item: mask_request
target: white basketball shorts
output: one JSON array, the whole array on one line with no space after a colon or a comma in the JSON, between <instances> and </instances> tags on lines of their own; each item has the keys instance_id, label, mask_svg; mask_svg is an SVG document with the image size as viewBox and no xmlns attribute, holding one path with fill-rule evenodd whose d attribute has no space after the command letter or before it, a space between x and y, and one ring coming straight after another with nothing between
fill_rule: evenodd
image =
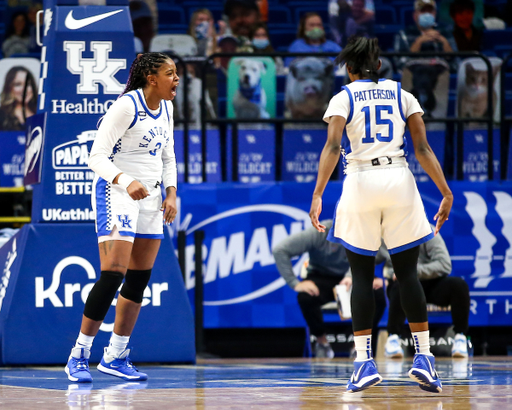
<instances>
[{"instance_id":1,"label":"white basketball shorts","mask_svg":"<svg viewBox=\"0 0 512 410\"><path fill-rule=\"evenodd\" d=\"M348 249L359 254L372 256L376 255L383 239L391 255L419 245L429 240L433 237L432 229L427 219L422 201L413 175L405 162L404 165L380 166L371 167L346 174L341 197L336 206L333 226L328 236L329 240L341 243Z\"/></svg>"},{"instance_id":2,"label":"white basketball shorts","mask_svg":"<svg viewBox=\"0 0 512 410\"><path fill-rule=\"evenodd\" d=\"M163 212L160 210L162 203L161 187L147 187L150 195L142 200L133 200L129 195L125 188L109 183L101 178L96 178L93 184L92 205L96 213L96 231L98 236L102 241L114 231L125 239L132 242L134 238L163 239Z\"/></svg>"}]
</instances>

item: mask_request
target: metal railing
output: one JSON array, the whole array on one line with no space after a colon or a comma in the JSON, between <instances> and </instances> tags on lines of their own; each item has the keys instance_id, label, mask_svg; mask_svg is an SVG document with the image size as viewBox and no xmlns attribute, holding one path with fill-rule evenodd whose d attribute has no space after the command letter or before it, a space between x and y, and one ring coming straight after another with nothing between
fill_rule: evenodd
<instances>
[{"instance_id":1,"label":"metal railing","mask_svg":"<svg viewBox=\"0 0 512 410\"><path fill-rule=\"evenodd\" d=\"M206 57L181 57L171 53L167 53L179 64L183 65L185 72L187 63L201 64L200 73L202 82L200 112L202 171L202 181L207 181L207 125L231 125L232 157L227 159L227 141L225 133L220 134L220 157L222 177L222 181L227 181L227 164L230 159L232 166L232 181L238 181L238 124L269 124L279 126L286 124L324 124L321 119L295 119L278 117L267 119L207 118L206 106L207 74L210 68L214 67L215 59L221 58L260 57L332 57L336 57L337 53L298 53L277 52L268 54L240 53L216 53ZM464 147L463 128L465 123L479 123L486 124L487 134L488 167L487 171L489 180L494 180L493 163L494 151L493 146L494 112L492 92L487 92L487 99L488 110L486 116L477 118L458 118L456 113L454 117L434 118L424 118L424 123L432 123L457 124L457 131L455 136L455 141L451 141L455 149L455 178L463 179L463 153ZM392 59L398 57L407 57L413 59L436 57L447 60L457 58L480 58L486 66L489 74L487 80L488 91L493 89L492 64L486 55L476 52L459 52L455 53L433 52L411 53L383 52L380 56ZM512 122L512 117L505 117L505 74L507 62L512 58L511 54L503 60L501 80L501 159L501 178L505 180L507 170L509 138L506 131L508 123ZM183 119L175 122L183 124L184 132L184 167L185 181L188 181L188 135L190 119L188 100L188 79L186 74L181 77L185 87L183 102ZM276 132L276 156L275 160L276 180L280 180L281 160L282 135Z\"/></svg>"}]
</instances>

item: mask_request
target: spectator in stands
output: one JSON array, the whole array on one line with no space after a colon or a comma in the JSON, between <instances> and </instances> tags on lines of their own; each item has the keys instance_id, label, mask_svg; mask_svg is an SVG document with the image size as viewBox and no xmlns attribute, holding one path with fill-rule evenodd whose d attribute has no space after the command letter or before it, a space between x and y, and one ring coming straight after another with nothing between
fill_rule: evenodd
<instances>
[{"instance_id":1,"label":"spectator in stands","mask_svg":"<svg viewBox=\"0 0 512 410\"><path fill-rule=\"evenodd\" d=\"M452 350L452 357L468 357L466 334L468 330L470 299L468 284L460 277L449 276L452 269L451 259L444 241L439 233L432 239L419 246L420 250L418 262L418 276L424 291L427 303L444 307L451 306L451 312L454 328L456 334ZM405 321L405 317L400 300L400 291L395 279L390 257L384 245L378 252L386 259L386 266L384 270L384 276L388 279L387 292L389 300L389 312L387 329L389 334L385 348L385 355L389 357L403 357L403 350L398 339Z\"/></svg>"},{"instance_id":2,"label":"spectator in stands","mask_svg":"<svg viewBox=\"0 0 512 410\"><path fill-rule=\"evenodd\" d=\"M332 37L335 42L341 46L345 44L351 35L355 35L369 37L373 35L373 27L375 19L375 8L373 0L329 0L329 19Z\"/></svg>"},{"instance_id":3,"label":"spectator in stands","mask_svg":"<svg viewBox=\"0 0 512 410\"><path fill-rule=\"evenodd\" d=\"M316 337L315 357L334 358L334 353L326 337L326 333L321 310L321 306L334 300L334 287L339 284L344 284L351 289L352 281L348 260L343 245L328 241L326 236L333 224L333 220L326 220L321 223L326 226L325 232L318 232L313 226L299 233L293 234L277 244L273 251L277 269L288 285L298 293L298 302L311 334ZM382 278L376 278L374 282L374 293L376 301L376 311L374 317L374 332L386 307ZM301 256L305 252L309 252L309 262L307 268L307 276L305 280L299 281L293 271L291 259L297 256ZM372 340L377 341L377 335Z\"/></svg>"},{"instance_id":4,"label":"spectator in stands","mask_svg":"<svg viewBox=\"0 0 512 410\"><path fill-rule=\"evenodd\" d=\"M29 7L27 15L28 19L30 23L29 30L30 36L29 53L41 53L41 47L37 43L37 13L42 10L42 3L36 3ZM43 26L43 15L40 15L39 20L40 28L44 27ZM40 38L42 39L42 35Z\"/></svg>"},{"instance_id":5,"label":"spectator in stands","mask_svg":"<svg viewBox=\"0 0 512 410\"><path fill-rule=\"evenodd\" d=\"M263 22L267 23L268 21L268 17L269 9L268 0L256 0L256 2L259 8L260 14L260 20Z\"/></svg>"},{"instance_id":6,"label":"spectator in stands","mask_svg":"<svg viewBox=\"0 0 512 410\"><path fill-rule=\"evenodd\" d=\"M253 52L253 47L249 38L250 34L254 27L260 20L260 11L255 0L226 0L224 7L224 12L228 19L228 26L226 29L225 34L229 35L230 34L237 38L238 43L237 52Z\"/></svg>"},{"instance_id":7,"label":"spectator in stands","mask_svg":"<svg viewBox=\"0 0 512 410\"><path fill-rule=\"evenodd\" d=\"M29 52L30 42L29 23L26 12L19 11L13 14L10 25L6 33L5 39L2 45L2 50L5 57L9 57L14 54L24 54Z\"/></svg>"},{"instance_id":8,"label":"spectator in stands","mask_svg":"<svg viewBox=\"0 0 512 410\"><path fill-rule=\"evenodd\" d=\"M326 39L325 31L321 17L318 13L312 12L308 12L303 15L299 23L297 38L290 46L288 50L289 52L304 53L338 53L341 51L341 47L333 41ZM286 59L286 63L287 67L295 57L290 57Z\"/></svg>"},{"instance_id":9,"label":"spectator in stands","mask_svg":"<svg viewBox=\"0 0 512 410\"><path fill-rule=\"evenodd\" d=\"M454 27L453 34L459 51L481 51L482 47L483 31L477 28L473 25L473 21L475 9L475 3L471 0L455 0L450 6L450 14L454 22Z\"/></svg>"},{"instance_id":10,"label":"spectator in stands","mask_svg":"<svg viewBox=\"0 0 512 410\"><path fill-rule=\"evenodd\" d=\"M395 51L402 52L413 52L417 53L426 52L450 52L457 51L456 43L451 34L440 30L436 30L436 16L437 8L435 0L416 0L414 4L415 10L413 16L416 25L409 27L404 30L400 30L395 39ZM402 68L408 58L401 58L397 63L398 67Z\"/></svg>"},{"instance_id":11,"label":"spectator in stands","mask_svg":"<svg viewBox=\"0 0 512 410\"><path fill-rule=\"evenodd\" d=\"M134 36L140 39L143 45L143 52L149 52L151 41L155 34L153 24L153 19L151 11L148 5L143 1L136 0L129 3L129 8L134 32Z\"/></svg>"},{"instance_id":12,"label":"spectator in stands","mask_svg":"<svg viewBox=\"0 0 512 410\"><path fill-rule=\"evenodd\" d=\"M19 131L24 130L26 119L36 113L37 107L37 88L35 79L31 72L23 66L14 66L8 71L6 75L2 92L0 98L0 130L5 131Z\"/></svg>"},{"instance_id":13,"label":"spectator in stands","mask_svg":"<svg viewBox=\"0 0 512 410\"><path fill-rule=\"evenodd\" d=\"M211 12L206 8L195 10L191 17L189 25L189 35L193 37L196 41L198 49L198 55L203 56L208 56L214 53L217 46L217 42L213 16Z\"/></svg>"},{"instance_id":14,"label":"spectator in stands","mask_svg":"<svg viewBox=\"0 0 512 410\"><path fill-rule=\"evenodd\" d=\"M275 52L275 51L270 42L269 34L267 25L261 21L255 25L251 33L250 38L252 42L255 55L256 54L266 54ZM282 74L284 70L284 65L283 60L279 57L275 57L274 60L277 74Z\"/></svg>"}]
</instances>

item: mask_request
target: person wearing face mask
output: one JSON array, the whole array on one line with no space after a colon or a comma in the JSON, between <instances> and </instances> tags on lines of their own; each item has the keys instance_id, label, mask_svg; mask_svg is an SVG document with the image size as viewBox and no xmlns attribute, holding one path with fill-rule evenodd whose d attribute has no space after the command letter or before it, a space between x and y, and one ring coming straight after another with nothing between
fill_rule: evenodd
<instances>
[{"instance_id":1,"label":"person wearing face mask","mask_svg":"<svg viewBox=\"0 0 512 410\"><path fill-rule=\"evenodd\" d=\"M413 18L416 24L413 26L400 31L395 39L395 51L402 52L412 52L416 53L427 52L457 52L457 47L452 35L449 33L437 28L436 18L437 6L435 0L416 0L414 4L414 10ZM402 58L396 63L401 69L408 58Z\"/></svg>"},{"instance_id":2,"label":"person wearing face mask","mask_svg":"<svg viewBox=\"0 0 512 410\"><path fill-rule=\"evenodd\" d=\"M195 10L190 19L188 34L196 40L197 46L197 54L201 56L209 56L215 52L216 38L217 35L215 29L213 15L208 9L201 9Z\"/></svg>"},{"instance_id":3,"label":"person wearing face mask","mask_svg":"<svg viewBox=\"0 0 512 410\"><path fill-rule=\"evenodd\" d=\"M290 46L288 50L291 53L338 53L341 51L341 47L331 40L327 40L322 20L319 14L312 12L308 12L303 15L299 23L297 38ZM285 63L287 67L296 57L290 57L286 59Z\"/></svg>"},{"instance_id":4,"label":"person wearing face mask","mask_svg":"<svg viewBox=\"0 0 512 410\"><path fill-rule=\"evenodd\" d=\"M250 35L250 39L252 43L254 52L256 54L265 54L274 53L275 51L270 42L268 29L265 23L260 22L255 25L252 30ZM281 74L284 70L284 64L282 58L278 57L273 57L276 69L276 74Z\"/></svg>"}]
</instances>

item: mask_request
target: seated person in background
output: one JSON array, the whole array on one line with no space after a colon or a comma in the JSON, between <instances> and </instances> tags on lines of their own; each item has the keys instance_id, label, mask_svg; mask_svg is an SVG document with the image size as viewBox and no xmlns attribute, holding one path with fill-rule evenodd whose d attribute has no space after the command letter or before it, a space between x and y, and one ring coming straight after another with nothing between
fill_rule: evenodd
<instances>
[{"instance_id":1,"label":"seated person in background","mask_svg":"<svg viewBox=\"0 0 512 410\"><path fill-rule=\"evenodd\" d=\"M474 17L475 5L472 0L455 0L450 6L450 14L454 22L454 26L453 35L457 45L458 50L462 52L467 51L481 51L482 47L483 31L475 27L472 22Z\"/></svg>"},{"instance_id":2,"label":"seated person in background","mask_svg":"<svg viewBox=\"0 0 512 410\"><path fill-rule=\"evenodd\" d=\"M41 47L37 43L37 14L42 8L42 3L35 3L29 7L28 11L27 16L29 23L29 34L30 38L29 53L41 53ZM39 17L40 29L41 30L43 26L43 17L42 13ZM41 39L42 41L42 34Z\"/></svg>"},{"instance_id":3,"label":"seated person in background","mask_svg":"<svg viewBox=\"0 0 512 410\"><path fill-rule=\"evenodd\" d=\"M298 293L298 301L303 315L312 335L316 336L315 357L334 358L334 353L326 337L326 331L321 310L321 306L334 300L333 288L339 284L345 284L349 289L353 283L349 270L349 265L345 250L341 244L327 241L327 235L333 223L332 219L320 222L326 226L325 232L318 232L313 226L301 232L291 235L276 245L273 252L278 271L288 285ZM374 317L374 328L375 330L386 307L382 279L376 278L374 285L374 293L376 301L376 311ZM302 255L305 251L309 253L309 263L307 269L307 276L305 280L299 281L294 274L291 261L293 257ZM372 339L377 341L377 336Z\"/></svg>"},{"instance_id":4,"label":"seated person in background","mask_svg":"<svg viewBox=\"0 0 512 410\"><path fill-rule=\"evenodd\" d=\"M447 30L453 30L454 24L450 9L453 2L458 0L441 0L438 4L437 20L440 26ZM485 11L484 0L472 0L475 6L474 11L474 15L472 24L478 29L484 29L484 17Z\"/></svg>"},{"instance_id":5,"label":"seated person in background","mask_svg":"<svg viewBox=\"0 0 512 410\"><path fill-rule=\"evenodd\" d=\"M457 50L455 41L450 33L440 31L435 29L436 25L436 14L437 8L435 0L416 0L414 4L415 9L413 17L417 25L409 27L404 30L400 30L395 39L395 51L400 52L412 52L416 53L427 52L452 52ZM398 64L400 68L404 65L408 58L401 58Z\"/></svg>"},{"instance_id":6,"label":"seated person in background","mask_svg":"<svg viewBox=\"0 0 512 410\"><path fill-rule=\"evenodd\" d=\"M268 29L266 24L262 22L255 24L250 35L251 40L255 54L261 54L274 53L275 51L270 42L269 34ZM282 74L284 70L284 65L283 60L279 57L275 57L274 60L276 68L276 74Z\"/></svg>"},{"instance_id":7,"label":"seated person in background","mask_svg":"<svg viewBox=\"0 0 512 410\"><path fill-rule=\"evenodd\" d=\"M188 34L194 38L197 44L198 56L208 56L214 53L216 48L216 42L217 42L213 16L209 9L201 9L195 10L191 17Z\"/></svg>"},{"instance_id":8,"label":"seated person in background","mask_svg":"<svg viewBox=\"0 0 512 410\"><path fill-rule=\"evenodd\" d=\"M452 357L468 357L466 334L468 330L468 326L470 303L470 297L468 285L461 277L449 276L452 269L451 259L444 241L439 233L430 240L420 245L418 264L417 269L420 282L424 290L427 303L431 303L443 307L451 306L451 312L454 329L456 334L452 350ZM400 344L400 335L406 318L400 302L400 291L397 285L389 255L383 245L378 253L386 257L386 265L384 269L384 275L388 280L387 292L389 300L388 322L387 329L389 334L385 348L385 356L390 357L403 357L403 350Z\"/></svg>"},{"instance_id":9,"label":"seated person in background","mask_svg":"<svg viewBox=\"0 0 512 410\"><path fill-rule=\"evenodd\" d=\"M341 47L331 40L327 40L322 20L319 14L312 12L308 12L303 15L300 20L297 35L297 39L289 47L288 52L305 53L338 53L341 51ZM286 67L297 57L290 57L285 60Z\"/></svg>"},{"instance_id":10,"label":"seated person in background","mask_svg":"<svg viewBox=\"0 0 512 410\"><path fill-rule=\"evenodd\" d=\"M9 57L14 54L24 54L29 52L30 48L30 30L28 18L26 13L21 11L13 14L10 25L6 33L5 39L2 45L2 50L5 57Z\"/></svg>"},{"instance_id":11,"label":"seated person in background","mask_svg":"<svg viewBox=\"0 0 512 410\"><path fill-rule=\"evenodd\" d=\"M268 0L256 0L256 2L259 8L261 18L259 19L263 22L266 23L268 22L268 18L269 8Z\"/></svg>"},{"instance_id":12,"label":"seated person in background","mask_svg":"<svg viewBox=\"0 0 512 410\"><path fill-rule=\"evenodd\" d=\"M255 0L226 0L224 7L224 13L228 18L228 27L220 33L228 35L230 34L237 38L238 41L237 52L253 52L253 47L249 38L250 34L254 27L260 20L260 12Z\"/></svg>"},{"instance_id":13,"label":"seated person in background","mask_svg":"<svg viewBox=\"0 0 512 410\"><path fill-rule=\"evenodd\" d=\"M144 52L149 52L151 41L155 34L154 30L152 13L148 5L143 1L135 0L129 2L129 8L134 32L134 36L141 40Z\"/></svg>"},{"instance_id":14,"label":"seated person in background","mask_svg":"<svg viewBox=\"0 0 512 410\"><path fill-rule=\"evenodd\" d=\"M375 18L375 12L367 7L371 0L352 0L351 11L346 21L345 34L345 39L347 39L353 35L368 37L373 36L373 26Z\"/></svg>"}]
</instances>

